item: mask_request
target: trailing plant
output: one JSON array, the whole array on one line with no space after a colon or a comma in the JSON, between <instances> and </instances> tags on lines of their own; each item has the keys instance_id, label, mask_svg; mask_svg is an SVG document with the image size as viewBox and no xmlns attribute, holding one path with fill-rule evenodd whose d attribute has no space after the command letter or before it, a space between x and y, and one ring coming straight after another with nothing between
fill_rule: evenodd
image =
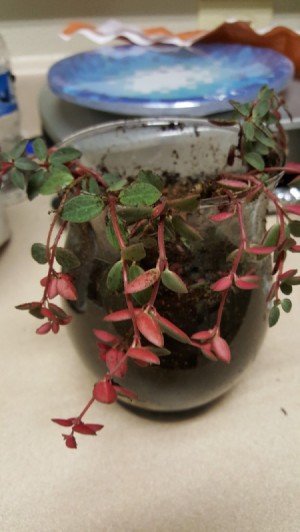
<instances>
[{"instance_id":1,"label":"trailing plant","mask_svg":"<svg viewBox=\"0 0 300 532\"><path fill-rule=\"evenodd\" d=\"M218 176L215 192L225 200L219 203L219 211L209 217L212 224L222 224L232 218L237 220L240 234L239 245L231 254L228 267L210 287L211 292L219 295L217 318L213 327L208 330L195 331L190 336L159 312L156 303L161 288L184 296L195 287L183 280L167 256L166 243L171 241L186 247L199 236L186 220L186 214L197 210L202 191L195 190L184 197L169 196L164 177L144 169L129 179L88 168L81 161L81 152L71 147L61 147L48 150L42 138L33 142L33 156L25 156L27 141L22 141L9 153L1 153L0 177L8 173L15 186L26 190L30 200L39 195L59 195L59 205L52 209L52 217L46 243L33 243L31 250L33 259L47 268L46 274L41 278L42 295L39 300L17 305L18 309L27 311L42 322L36 330L37 334L58 333L60 327L68 324L72 318L61 306L53 302L57 296L75 302L77 294L72 275L79 265L78 257L59 243L69 224L85 224L101 214L105 216L107 238L118 251L118 259L110 268L106 280L109 291L123 294L124 308L107 314L103 321L113 323L128 322L126 335L113 334L100 327L94 330L100 357L106 362L107 371L94 386L91 397L79 416L52 420L70 431L62 436L67 447L76 448L76 434L95 435L103 425L84 422L84 416L95 401L108 404L114 403L119 395L135 398L134 391L122 387L121 379L126 374L128 358L141 366L160 365L160 358L168 353L164 346L164 335L197 349L199 354L213 361L230 362L230 348L222 333L222 321L225 304L232 290L250 291L259 288L260 276L252 269L246 272L243 265L247 257L271 257L273 262L273 280L266 298L269 306L269 325L274 326L282 312L290 312L292 305L290 296L295 285L300 284L300 278L296 269L286 269L287 254L300 252L300 246L296 240L300 233L300 205L282 205L268 184L272 176L285 171L296 175L291 184L300 185L300 169L295 165L282 166L286 149L285 136L280 121L280 109L284 102L273 90L263 86L254 102L243 104L231 102L238 117L239 130L238 145L232 147L228 155L229 167L237 159L241 160L245 169L242 173L228 172ZM259 242L250 241L245 227L244 208L262 195L275 206L276 219ZM148 238L155 242L155 264L144 271L143 261L148 252ZM234 123L217 121L225 127Z\"/></svg>"}]
</instances>

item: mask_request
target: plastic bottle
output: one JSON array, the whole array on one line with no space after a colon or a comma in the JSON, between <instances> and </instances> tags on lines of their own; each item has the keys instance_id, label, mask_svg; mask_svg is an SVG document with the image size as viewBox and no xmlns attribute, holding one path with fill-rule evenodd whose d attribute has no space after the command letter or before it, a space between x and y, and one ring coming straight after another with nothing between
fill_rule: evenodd
<instances>
[{"instance_id":1,"label":"plastic bottle","mask_svg":"<svg viewBox=\"0 0 300 532\"><path fill-rule=\"evenodd\" d=\"M20 120L18 107L15 94L13 77L11 73L9 56L5 41L0 34L0 146L2 151L10 151L17 142L21 139L20 126ZM5 204L17 203L25 198L25 192L15 187L8 176L4 176L1 188L2 199Z\"/></svg>"}]
</instances>

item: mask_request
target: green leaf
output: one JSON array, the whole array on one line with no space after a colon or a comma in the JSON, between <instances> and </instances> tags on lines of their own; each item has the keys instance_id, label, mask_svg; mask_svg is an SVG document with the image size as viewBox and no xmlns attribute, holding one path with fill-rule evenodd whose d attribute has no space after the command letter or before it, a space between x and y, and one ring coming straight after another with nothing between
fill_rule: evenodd
<instances>
[{"instance_id":1,"label":"green leaf","mask_svg":"<svg viewBox=\"0 0 300 532\"><path fill-rule=\"evenodd\" d=\"M261 143L267 147L272 149L276 149L276 144L273 138L272 138L268 136L259 129L256 129L255 134L255 138Z\"/></svg>"},{"instance_id":2,"label":"green leaf","mask_svg":"<svg viewBox=\"0 0 300 532\"><path fill-rule=\"evenodd\" d=\"M291 311L292 307L292 301L290 299L286 298L282 300L281 301L281 306L284 311L284 312L289 313Z\"/></svg>"},{"instance_id":3,"label":"green leaf","mask_svg":"<svg viewBox=\"0 0 300 532\"><path fill-rule=\"evenodd\" d=\"M78 258L71 250L61 247L57 247L55 255L55 257L57 261L62 267L65 272L67 272L71 270L80 266L80 262Z\"/></svg>"},{"instance_id":4,"label":"green leaf","mask_svg":"<svg viewBox=\"0 0 300 532\"><path fill-rule=\"evenodd\" d=\"M35 162L32 160L25 157L19 157L19 158L15 160L15 166L20 170L28 171L37 170L39 169L39 165Z\"/></svg>"},{"instance_id":5,"label":"green leaf","mask_svg":"<svg viewBox=\"0 0 300 532\"><path fill-rule=\"evenodd\" d=\"M267 146L259 142L256 142L253 148L255 151L257 153L263 156L268 155L270 150Z\"/></svg>"},{"instance_id":6,"label":"green leaf","mask_svg":"<svg viewBox=\"0 0 300 532\"><path fill-rule=\"evenodd\" d=\"M165 269L162 273L161 278L163 285L167 287L170 290L180 294L189 292L188 291L186 285L180 277L174 272L168 269Z\"/></svg>"},{"instance_id":7,"label":"green leaf","mask_svg":"<svg viewBox=\"0 0 300 532\"><path fill-rule=\"evenodd\" d=\"M31 200L39 194L39 190L44 181L45 181L47 173L45 170L41 169L36 172L30 175L27 186L27 195L29 200Z\"/></svg>"},{"instance_id":8,"label":"green leaf","mask_svg":"<svg viewBox=\"0 0 300 532\"><path fill-rule=\"evenodd\" d=\"M249 114L251 109L251 105L250 103L240 104L239 102L232 100L229 101L229 102L234 109L240 114L245 117L247 117Z\"/></svg>"},{"instance_id":9,"label":"green leaf","mask_svg":"<svg viewBox=\"0 0 300 532\"><path fill-rule=\"evenodd\" d=\"M168 207L184 212L190 212L194 210L198 207L199 203L199 196L197 195L193 195L185 197L167 201L167 203Z\"/></svg>"},{"instance_id":10,"label":"green leaf","mask_svg":"<svg viewBox=\"0 0 300 532\"><path fill-rule=\"evenodd\" d=\"M137 261L143 259L146 255L145 249L143 243L136 243L122 249L121 254L122 258L126 260Z\"/></svg>"},{"instance_id":11,"label":"green leaf","mask_svg":"<svg viewBox=\"0 0 300 532\"><path fill-rule=\"evenodd\" d=\"M264 161L262 157L259 153L253 152L249 152L244 154L244 160L251 166L256 169L262 172L265 166Z\"/></svg>"},{"instance_id":12,"label":"green leaf","mask_svg":"<svg viewBox=\"0 0 300 532\"><path fill-rule=\"evenodd\" d=\"M24 173L17 169L17 168L13 167L9 172L9 175L13 184L18 188L22 189L23 191L26 187L26 182L25 178Z\"/></svg>"},{"instance_id":13,"label":"green leaf","mask_svg":"<svg viewBox=\"0 0 300 532\"><path fill-rule=\"evenodd\" d=\"M123 289L123 261L119 260L111 267L107 275L106 283L107 287L110 291L122 291Z\"/></svg>"},{"instance_id":14,"label":"green leaf","mask_svg":"<svg viewBox=\"0 0 300 532\"><path fill-rule=\"evenodd\" d=\"M94 218L101 213L104 208L104 203L99 196L82 194L72 198L64 204L63 210L61 214L62 219L68 221L75 223L81 223L89 221Z\"/></svg>"},{"instance_id":15,"label":"green leaf","mask_svg":"<svg viewBox=\"0 0 300 532\"><path fill-rule=\"evenodd\" d=\"M131 206L152 205L158 201L161 195L161 192L151 184L143 183L133 183L127 188L121 191L120 196L119 196L121 204Z\"/></svg>"},{"instance_id":16,"label":"green leaf","mask_svg":"<svg viewBox=\"0 0 300 532\"><path fill-rule=\"evenodd\" d=\"M43 139L39 138L38 138L33 141L33 150L36 157L41 161L47 160L48 150L47 146Z\"/></svg>"},{"instance_id":17,"label":"green leaf","mask_svg":"<svg viewBox=\"0 0 300 532\"><path fill-rule=\"evenodd\" d=\"M143 206L145 207L121 207L118 211L119 216L124 220L130 224L140 220L150 218L152 213L152 209L151 207L147 207Z\"/></svg>"},{"instance_id":18,"label":"green leaf","mask_svg":"<svg viewBox=\"0 0 300 532\"><path fill-rule=\"evenodd\" d=\"M289 222L290 233L294 236L299 237L300 235L300 221L296 220L292 220L294 221Z\"/></svg>"},{"instance_id":19,"label":"green leaf","mask_svg":"<svg viewBox=\"0 0 300 532\"><path fill-rule=\"evenodd\" d=\"M67 170L55 169L49 174L48 174L47 178L44 183L40 186L39 192L44 195L48 195L53 194L57 192L67 186L73 182L73 176Z\"/></svg>"},{"instance_id":20,"label":"green leaf","mask_svg":"<svg viewBox=\"0 0 300 532\"><path fill-rule=\"evenodd\" d=\"M110 173L106 173L106 172L102 174L102 178L107 185L109 187L115 184L119 181L120 181L121 177L119 175L115 175Z\"/></svg>"},{"instance_id":21,"label":"green leaf","mask_svg":"<svg viewBox=\"0 0 300 532\"><path fill-rule=\"evenodd\" d=\"M31 254L34 260L40 264L46 264L48 260L47 257L47 249L45 245L41 243L34 243L31 248Z\"/></svg>"},{"instance_id":22,"label":"green leaf","mask_svg":"<svg viewBox=\"0 0 300 532\"><path fill-rule=\"evenodd\" d=\"M271 327L275 325L278 321L280 316L280 310L278 306L273 306L270 311L269 316L269 326Z\"/></svg>"},{"instance_id":23,"label":"green leaf","mask_svg":"<svg viewBox=\"0 0 300 532\"><path fill-rule=\"evenodd\" d=\"M141 170L138 174L136 178L136 182L141 182L150 184L162 192L162 191L164 187L164 183L161 177L161 176L158 175L149 170Z\"/></svg>"},{"instance_id":24,"label":"green leaf","mask_svg":"<svg viewBox=\"0 0 300 532\"><path fill-rule=\"evenodd\" d=\"M292 293L293 289L292 285L291 285L287 283L281 283L280 285L280 289L284 295L290 295Z\"/></svg>"},{"instance_id":25,"label":"green leaf","mask_svg":"<svg viewBox=\"0 0 300 532\"><path fill-rule=\"evenodd\" d=\"M132 296L139 305L142 305L147 304L151 296L152 291L151 287L149 287L144 290L132 294ZM139 276L144 273L144 270L140 266L136 264L132 264L128 270L128 281L130 282L132 281Z\"/></svg>"},{"instance_id":26,"label":"green leaf","mask_svg":"<svg viewBox=\"0 0 300 532\"><path fill-rule=\"evenodd\" d=\"M114 191L118 191L122 189L127 183L127 179L123 178L124 179L120 179L109 187L108 190L108 191L112 192Z\"/></svg>"},{"instance_id":27,"label":"green leaf","mask_svg":"<svg viewBox=\"0 0 300 532\"><path fill-rule=\"evenodd\" d=\"M243 124L243 129L246 140L251 141L254 139L255 130L254 126L252 122L245 121Z\"/></svg>"},{"instance_id":28,"label":"green leaf","mask_svg":"<svg viewBox=\"0 0 300 532\"><path fill-rule=\"evenodd\" d=\"M254 108L253 111L253 117L257 122L261 119L266 116L269 111L270 107L270 102L268 98L264 97L264 98L260 100L256 103Z\"/></svg>"},{"instance_id":29,"label":"green leaf","mask_svg":"<svg viewBox=\"0 0 300 532\"><path fill-rule=\"evenodd\" d=\"M114 229L110 216L109 215L106 225L106 234L107 238L111 245L117 249L121 249L116 235ZM120 232L125 243L127 243L127 234L122 220L118 215L117 219Z\"/></svg>"},{"instance_id":30,"label":"green leaf","mask_svg":"<svg viewBox=\"0 0 300 532\"><path fill-rule=\"evenodd\" d=\"M270 247L277 246L280 234L280 225L278 224L274 224L268 231L263 241L263 246L266 247Z\"/></svg>"},{"instance_id":31,"label":"green leaf","mask_svg":"<svg viewBox=\"0 0 300 532\"><path fill-rule=\"evenodd\" d=\"M28 145L28 141L29 140L26 139L22 140L14 146L14 148L10 151L10 155L12 159L17 159L23 155L26 149L27 143Z\"/></svg>"},{"instance_id":32,"label":"green leaf","mask_svg":"<svg viewBox=\"0 0 300 532\"><path fill-rule=\"evenodd\" d=\"M192 226L188 224L179 216L174 216L172 220L172 223L175 230L179 235L189 241L196 241L200 239L201 238L199 233Z\"/></svg>"},{"instance_id":33,"label":"green leaf","mask_svg":"<svg viewBox=\"0 0 300 532\"><path fill-rule=\"evenodd\" d=\"M87 191L91 194L95 194L95 195L99 194L99 186L96 180L92 178L89 178L88 181Z\"/></svg>"},{"instance_id":34,"label":"green leaf","mask_svg":"<svg viewBox=\"0 0 300 532\"><path fill-rule=\"evenodd\" d=\"M80 158L82 154L80 151L72 147L62 147L64 148L60 148L52 153L49 157L49 162L54 165L58 163L60 164L64 164Z\"/></svg>"}]
</instances>

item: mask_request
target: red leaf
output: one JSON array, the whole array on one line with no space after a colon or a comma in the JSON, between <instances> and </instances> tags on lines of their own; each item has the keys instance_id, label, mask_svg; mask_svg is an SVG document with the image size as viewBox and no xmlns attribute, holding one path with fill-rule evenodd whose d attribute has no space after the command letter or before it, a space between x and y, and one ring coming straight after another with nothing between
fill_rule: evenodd
<instances>
[{"instance_id":1,"label":"red leaf","mask_svg":"<svg viewBox=\"0 0 300 532\"><path fill-rule=\"evenodd\" d=\"M96 435L96 432L90 426L83 423L83 422L79 422L81 423L75 424L73 429L74 431L80 433L80 434L91 435Z\"/></svg>"},{"instance_id":2,"label":"red leaf","mask_svg":"<svg viewBox=\"0 0 300 532\"><path fill-rule=\"evenodd\" d=\"M114 343L118 341L118 338L114 335L108 332L103 330L93 329L93 332L97 339L98 338L102 342L107 344Z\"/></svg>"},{"instance_id":3,"label":"red leaf","mask_svg":"<svg viewBox=\"0 0 300 532\"><path fill-rule=\"evenodd\" d=\"M215 336L212 341L211 343L211 347L213 352L217 357L220 360L224 362L229 363L231 359L231 354L230 349L228 344L223 338L219 336Z\"/></svg>"},{"instance_id":4,"label":"red leaf","mask_svg":"<svg viewBox=\"0 0 300 532\"><path fill-rule=\"evenodd\" d=\"M126 292L127 293L134 293L139 292L151 286L159 279L160 275L160 270L157 268L153 268L143 273L137 277L127 285Z\"/></svg>"},{"instance_id":5,"label":"red leaf","mask_svg":"<svg viewBox=\"0 0 300 532\"><path fill-rule=\"evenodd\" d=\"M192 335L192 339L198 340L206 342L206 341L211 339L214 335L215 334L214 330L207 330L205 331L200 331Z\"/></svg>"},{"instance_id":6,"label":"red leaf","mask_svg":"<svg viewBox=\"0 0 300 532\"><path fill-rule=\"evenodd\" d=\"M105 357L106 364L111 374L115 375L114 376L122 378L126 374L127 370L127 361L123 351L112 348L107 351ZM122 359L124 359L123 362L122 361L121 363Z\"/></svg>"},{"instance_id":7,"label":"red leaf","mask_svg":"<svg viewBox=\"0 0 300 532\"><path fill-rule=\"evenodd\" d=\"M221 212L214 215L209 216L209 219L216 222L221 222L227 219L229 219L233 217L235 213L233 212Z\"/></svg>"},{"instance_id":8,"label":"red leaf","mask_svg":"<svg viewBox=\"0 0 300 532\"><path fill-rule=\"evenodd\" d=\"M58 280L55 278L51 278L48 284L47 291L48 297L51 299L55 298L58 294L58 289L57 284Z\"/></svg>"},{"instance_id":9,"label":"red leaf","mask_svg":"<svg viewBox=\"0 0 300 532\"><path fill-rule=\"evenodd\" d=\"M42 315L46 317L50 320L55 320L55 314L49 309L45 307L42 307L40 312L41 312Z\"/></svg>"},{"instance_id":10,"label":"red leaf","mask_svg":"<svg viewBox=\"0 0 300 532\"><path fill-rule=\"evenodd\" d=\"M184 343L189 344L190 340L186 333L185 333L179 328L171 322L165 318L157 314L153 316L154 318L158 323L161 327L161 330L165 333L174 338L178 341Z\"/></svg>"},{"instance_id":11,"label":"red leaf","mask_svg":"<svg viewBox=\"0 0 300 532\"><path fill-rule=\"evenodd\" d=\"M232 279L230 275L228 275L221 278L217 281L211 285L211 289L215 291L223 291L228 289L232 284Z\"/></svg>"},{"instance_id":12,"label":"red leaf","mask_svg":"<svg viewBox=\"0 0 300 532\"><path fill-rule=\"evenodd\" d=\"M52 323L51 322L47 322L43 324L38 328L36 329L36 333L42 335L46 334L50 331L52 327Z\"/></svg>"},{"instance_id":13,"label":"red leaf","mask_svg":"<svg viewBox=\"0 0 300 532\"><path fill-rule=\"evenodd\" d=\"M159 347L163 347L164 343L163 335L157 322L148 314L142 311L137 316L136 320L138 329L148 341L155 345Z\"/></svg>"},{"instance_id":14,"label":"red leaf","mask_svg":"<svg viewBox=\"0 0 300 532\"><path fill-rule=\"evenodd\" d=\"M105 321L117 322L131 319L131 314L129 310L128 309L124 309L122 310L116 311L106 315L104 318L104 322ZM134 310L135 314L139 312L141 311L139 310L141 309L137 308L135 309Z\"/></svg>"},{"instance_id":15,"label":"red leaf","mask_svg":"<svg viewBox=\"0 0 300 532\"><path fill-rule=\"evenodd\" d=\"M281 282L282 281L286 279L291 278L295 276L298 270L296 269L290 269L278 276L278 278Z\"/></svg>"},{"instance_id":16,"label":"red leaf","mask_svg":"<svg viewBox=\"0 0 300 532\"><path fill-rule=\"evenodd\" d=\"M101 381L94 385L93 394L94 399L98 401L103 403L110 404L115 402L117 398L117 395L115 390L114 387L110 381L104 380L106 381Z\"/></svg>"},{"instance_id":17,"label":"red leaf","mask_svg":"<svg viewBox=\"0 0 300 532\"><path fill-rule=\"evenodd\" d=\"M284 210L287 212L292 213L290 214L300 215L300 204L296 204L292 205L284 205Z\"/></svg>"},{"instance_id":18,"label":"red leaf","mask_svg":"<svg viewBox=\"0 0 300 532\"><path fill-rule=\"evenodd\" d=\"M290 250L292 252L300 252L300 245L295 245L291 247ZM18 308L20 307L15 307Z\"/></svg>"},{"instance_id":19,"label":"red leaf","mask_svg":"<svg viewBox=\"0 0 300 532\"><path fill-rule=\"evenodd\" d=\"M135 399L137 398L137 394L127 389L116 384L114 384L114 387L118 395L119 394L125 396L131 399Z\"/></svg>"},{"instance_id":20,"label":"red leaf","mask_svg":"<svg viewBox=\"0 0 300 532\"><path fill-rule=\"evenodd\" d=\"M227 188L234 189L242 189L249 188L248 184L246 182L236 179L222 179L218 181L218 183Z\"/></svg>"},{"instance_id":21,"label":"red leaf","mask_svg":"<svg viewBox=\"0 0 300 532\"><path fill-rule=\"evenodd\" d=\"M68 427L73 425L76 420L76 418L61 419L59 418L52 418L51 421L58 424L62 426Z\"/></svg>"},{"instance_id":22,"label":"red leaf","mask_svg":"<svg viewBox=\"0 0 300 532\"><path fill-rule=\"evenodd\" d=\"M273 247L250 247L246 249L247 252L258 255L262 255L269 254L275 251L276 250L276 246L271 246Z\"/></svg>"},{"instance_id":23,"label":"red leaf","mask_svg":"<svg viewBox=\"0 0 300 532\"><path fill-rule=\"evenodd\" d=\"M134 359L148 363L155 364L160 364L160 360L159 357L147 349L142 347L138 348L129 348L127 352L128 356Z\"/></svg>"},{"instance_id":24,"label":"red leaf","mask_svg":"<svg viewBox=\"0 0 300 532\"><path fill-rule=\"evenodd\" d=\"M238 288L246 290L250 290L254 289L259 288L259 283L260 279L259 277L254 275L252 277L251 275L247 276L241 276L239 277L235 275L234 280L235 280L235 284Z\"/></svg>"},{"instance_id":25,"label":"red leaf","mask_svg":"<svg viewBox=\"0 0 300 532\"><path fill-rule=\"evenodd\" d=\"M65 443L68 448L71 448L76 449L77 447L77 445L75 437L72 435L63 435L64 439L65 439Z\"/></svg>"},{"instance_id":26,"label":"red leaf","mask_svg":"<svg viewBox=\"0 0 300 532\"><path fill-rule=\"evenodd\" d=\"M41 302L29 302L31 303L26 303L18 305L15 308L19 310L33 310L38 308L41 307Z\"/></svg>"},{"instance_id":27,"label":"red leaf","mask_svg":"<svg viewBox=\"0 0 300 532\"><path fill-rule=\"evenodd\" d=\"M96 424L88 423L84 425L88 427L91 429L95 432L99 431L105 427L101 424Z\"/></svg>"},{"instance_id":28,"label":"red leaf","mask_svg":"<svg viewBox=\"0 0 300 532\"><path fill-rule=\"evenodd\" d=\"M52 330L53 333L56 334L59 332L60 328L59 323L57 322L52 322L51 326Z\"/></svg>"},{"instance_id":29,"label":"red leaf","mask_svg":"<svg viewBox=\"0 0 300 532\"><path fill-rule=\"evenodd\" d=\"M48 281L48 276L45 277L40 280L40 282L41 286L45 287Z\"/></svg>"},{"instance_id":30,"label":"red leaf","mask_svg":"<svg viewBox=\"0 0 300 532\"><path fill-rule=\"evenodd\" d=\"M57 280L57 290L60 296L68 300L77 300L77 292L73 284L66 276L63 276Z\"/></svg>"}]
</instances>

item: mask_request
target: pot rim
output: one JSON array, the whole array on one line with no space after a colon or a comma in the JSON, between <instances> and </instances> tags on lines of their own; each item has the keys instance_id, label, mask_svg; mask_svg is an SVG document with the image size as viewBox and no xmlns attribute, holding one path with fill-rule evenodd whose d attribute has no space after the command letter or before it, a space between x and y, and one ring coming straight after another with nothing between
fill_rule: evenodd
<instances>
[{"instance_id":1,"label":"pot rim","mask_svg":"<svg viewBox=\"0 0 300 532\"><path fill-rule=\"evenodd\" d=\"M166 115L162 117L151 117L133 118L110 121L103 124L99 124L84 128L64 138L61 142L57 144L57 147L61 147L67 144L71 144L72 141L90 137L97 133L107 133L112 132L115 130L121 130L125 128L130 131L148 126L153 127L169 126L172 124L175 130L181 130L183 126L197 127L198 129L239 132L239 124L219 125L212 122L213 118L206 118L174 117Z\"/></svg>"},{"instance_id":2,"label":"pot rim","mask_svg":"<svg viewBox=\"0 0 300 532\"><path fill-rule=\"evenodd\" d=\"M239 133L239 124L218 124L214 122L215 118L206 118L171 116L165 116L132 118L117 120L91 126L80 130L64 138L56 147L60 148L82 139L87 139L99 133L101 134L123 131L124 133L148 127L156 127L169 126L171 131L180 131L186 126L194 129L195 133L202 131L221 131L226 134ZM215 196L208 198L199 198L199 208L208 208L214 206L225 206L231 203L227 195L222 196ZM273 190L285 172L281 171L274 175L270 176L266 183ZM240 194L237 191L236 195Z\"/></svg>"}]
</instances>

